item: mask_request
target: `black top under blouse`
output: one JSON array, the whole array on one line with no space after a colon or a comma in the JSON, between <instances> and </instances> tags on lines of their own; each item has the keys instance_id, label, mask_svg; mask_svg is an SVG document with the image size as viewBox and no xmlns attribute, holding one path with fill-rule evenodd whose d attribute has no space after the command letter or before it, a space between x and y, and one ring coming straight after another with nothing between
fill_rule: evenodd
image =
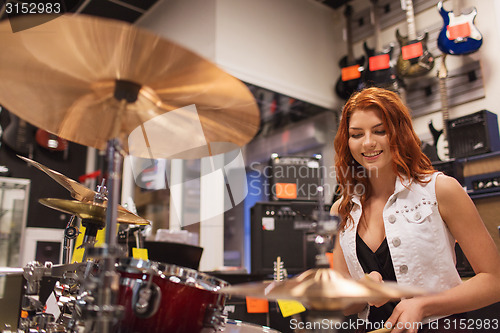
<instances>
[{"instance_id":1,"label":"black top under blouse","mask_svg":"<svg viewBox=\"0 0 500 333\"><path fill-rule=\"evenodd\" d=\"M397 281L386 237L374 253L357 233L356 235L356 250L358 259L365 274L375 271L380 273L384 281ZM389 318L398 302L389 302L380 307L371 306L368 320L371 322L384 322Z\"/></svg>"}]
</instances>

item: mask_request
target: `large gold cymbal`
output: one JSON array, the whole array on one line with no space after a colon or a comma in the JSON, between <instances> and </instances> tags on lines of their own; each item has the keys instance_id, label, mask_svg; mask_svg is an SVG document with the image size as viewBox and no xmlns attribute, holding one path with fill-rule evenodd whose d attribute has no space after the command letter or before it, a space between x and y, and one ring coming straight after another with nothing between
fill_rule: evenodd
<instances>
[{"instance_id":1,"label":"large gold cymbal","mask_svg":"<svg viewBox=\"0 0 500 333\"><path fill-rule=\"evenodd\" d=\"M71 141L104 150L109 139L120 137L125 151L135 156L150 158L197 158L233 150L246 144L257 132L260 121L259 111L252 94L242 82L196 54L148 31L123 22L83 15L71 15L67 14L32 28L13 33L7 20L0 24L0 103L10 111L36 126ZM29 15L9 19L14 20L30 20ZM138 89L137 99L129 98L134 89Z\"/></svg>"},{"instance_id":2,"label":"large gold cymbal","mask_svg":"<svg viewBox=\"0 0 500 333\"><path fill-rule=\"evenodd\" d=\"M322 268L318 269L311 269L293 278L282 281L269 281L245 283L222 288L220 292L231 295L263 298L271 300L286 299L291 299L299 301L309 309L327 311L334 311L343 309L352 304L372 301L410 297L426 294L422 289L410 287L399 286L392 282L378 283L363 279L357 281L345 277L341 274L331 269Z\"/></svg>"},{"instance_id":3,"label":"large gold cymbal","mask_svg":"<svg viewBox=\"0 0 500 333\"><path fill-rule=\"evenodd\" d=\"M43 198L38 201L45 206L70 214L78 216L82 219L96 220L105 223L106 221L106 205L94 203L71 200L52 198ZM118 210L117 222L120 223L143 225L149 225L150 222L128 211Z\"/></svg>"}]
</instances>

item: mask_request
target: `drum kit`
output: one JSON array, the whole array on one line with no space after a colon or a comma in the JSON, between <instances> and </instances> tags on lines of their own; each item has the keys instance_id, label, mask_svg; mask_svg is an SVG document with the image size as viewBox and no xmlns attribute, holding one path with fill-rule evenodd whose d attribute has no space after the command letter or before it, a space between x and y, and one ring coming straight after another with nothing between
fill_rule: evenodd
<instances>
[{"instance_id":1,"label":"drum kit","mask_svg":"<svg viewBox=\"0 0 500 333\"><path fill-rule=\"evenodd\" d=\"M194 53L154 34L123 22L81 15L62 15L35 27L13 33L7 21L0 23L0 104L24 120L59 137L107 152L108 172L107 187L102 184L95 191L31 159L19 157L49 176L69 191L74 200L46 198L38 200L41 204L72 216L65 231L62 264L30 262L23 268L0 268L0 275L23 274L26 281L19 332L180 332L187 333L223 331L230 332L274 332L272 329L228 319L223 309L226 299L231 296L253 296L271 300L288 299L300 301L312 312L338 318L342 309L353 303L379 299L410 297L421 294L421 290L364 281L353 281L324 266L324 257L319 267L287 280L234 285L192 269L158 262L128 258L117 243L117 225L141 226L151 223L118 204L122 160L126 154L148 159L173 158L199 158L227 152L247 144L259 130L259 110L252 95L243 83ZM85 228L85 236L82 243L85 253L82 263L70 262L71 241L78 235L77 217ZM96 246L96 231L105 228L105 244ZM52 281L49 297L42 296L48 280ZM31 17L27 15L14 18L20 26ZM197 112L177 112L188 106L193 106ZM50 300L56 305L49 309Z\"/></svg>"}]
</instances>

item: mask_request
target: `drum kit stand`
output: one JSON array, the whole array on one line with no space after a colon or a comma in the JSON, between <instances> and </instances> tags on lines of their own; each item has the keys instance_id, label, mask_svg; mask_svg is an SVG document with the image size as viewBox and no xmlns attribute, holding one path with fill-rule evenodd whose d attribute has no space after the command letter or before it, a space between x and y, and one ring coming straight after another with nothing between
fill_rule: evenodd
<instances>
[{"instance_id":1,"label":"drum kit stand","mask_svg":"<svg viewBox=\"0 0 500 333\"><path fill-rule=\"evenodd\" d=\"M122 22L81 15L62 15L30 29L13 33L7 21L0 23L0 103L13 113L40 128L68 140L107 152L108 172L107 186L101 185L94 191L35 161L19 156L25 161L41 170L68 190L75 200L48 198L38 200L41 204L72 215L64 232L63 264L30 262L21 270L26 281L19 332L182 332L189 333L224 331L223 304L228 295L262 297L270 300L291 299L302 302L310 312L311 320L342 320L341 310L350 304L374 299L418 296L421 291L388 284L380 285L370 281L353 281L328 268L325 254L329 240L336 231L336 223L323 208L319 208L317 241L320 251L317 268L287 280L228 286L226 282L186 268L128 258L117 242L118 225L145 226L151 223L119 205L122 165L126 154L148 159L171 158L199 158L230 151L249 142L258 131L260 119L258 108L252 95L243 83L197 55L149 32ZM167 320L169 316L181 317L188 310L174 301L171 289L188 286L190 294L183 297L188 309L196 308L202 317L185 325L174 325ZM83 263L70 262L71 249L78 234L77 217L85 227ZM55 279L49 298L55 295L57 305L54 313L47 312L42 295L46 278ZM205 146L178 152L179 138L206 142ZM192 104L196 106L198 118L176 114L166 119L171 112ZM185 123L199 122L202 132L182 133ZM97 230L105 228L105 244L95 247ZM142 133L142 141L131 134ZM5 268L0 274L10 274L11 270ZM10 20L27 20L25 15Z\"/></svg>"}]
</instances>

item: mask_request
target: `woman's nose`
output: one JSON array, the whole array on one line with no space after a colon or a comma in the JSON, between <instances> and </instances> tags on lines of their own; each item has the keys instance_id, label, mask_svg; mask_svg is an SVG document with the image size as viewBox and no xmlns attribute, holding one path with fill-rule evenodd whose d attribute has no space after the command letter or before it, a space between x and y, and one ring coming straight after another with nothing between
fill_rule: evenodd
<instances>
[{"instance_id":1,"label":"woman's nose","mask_svg":"<svg viewBox=\"0 0 500 333\"><path fill-rule=\"evenodd\" d=\"M365 137L363 144L365 148L373 148L375 146L375 142L372 135L370 134L366 134Z\"/></svg>"}]
</instances>

